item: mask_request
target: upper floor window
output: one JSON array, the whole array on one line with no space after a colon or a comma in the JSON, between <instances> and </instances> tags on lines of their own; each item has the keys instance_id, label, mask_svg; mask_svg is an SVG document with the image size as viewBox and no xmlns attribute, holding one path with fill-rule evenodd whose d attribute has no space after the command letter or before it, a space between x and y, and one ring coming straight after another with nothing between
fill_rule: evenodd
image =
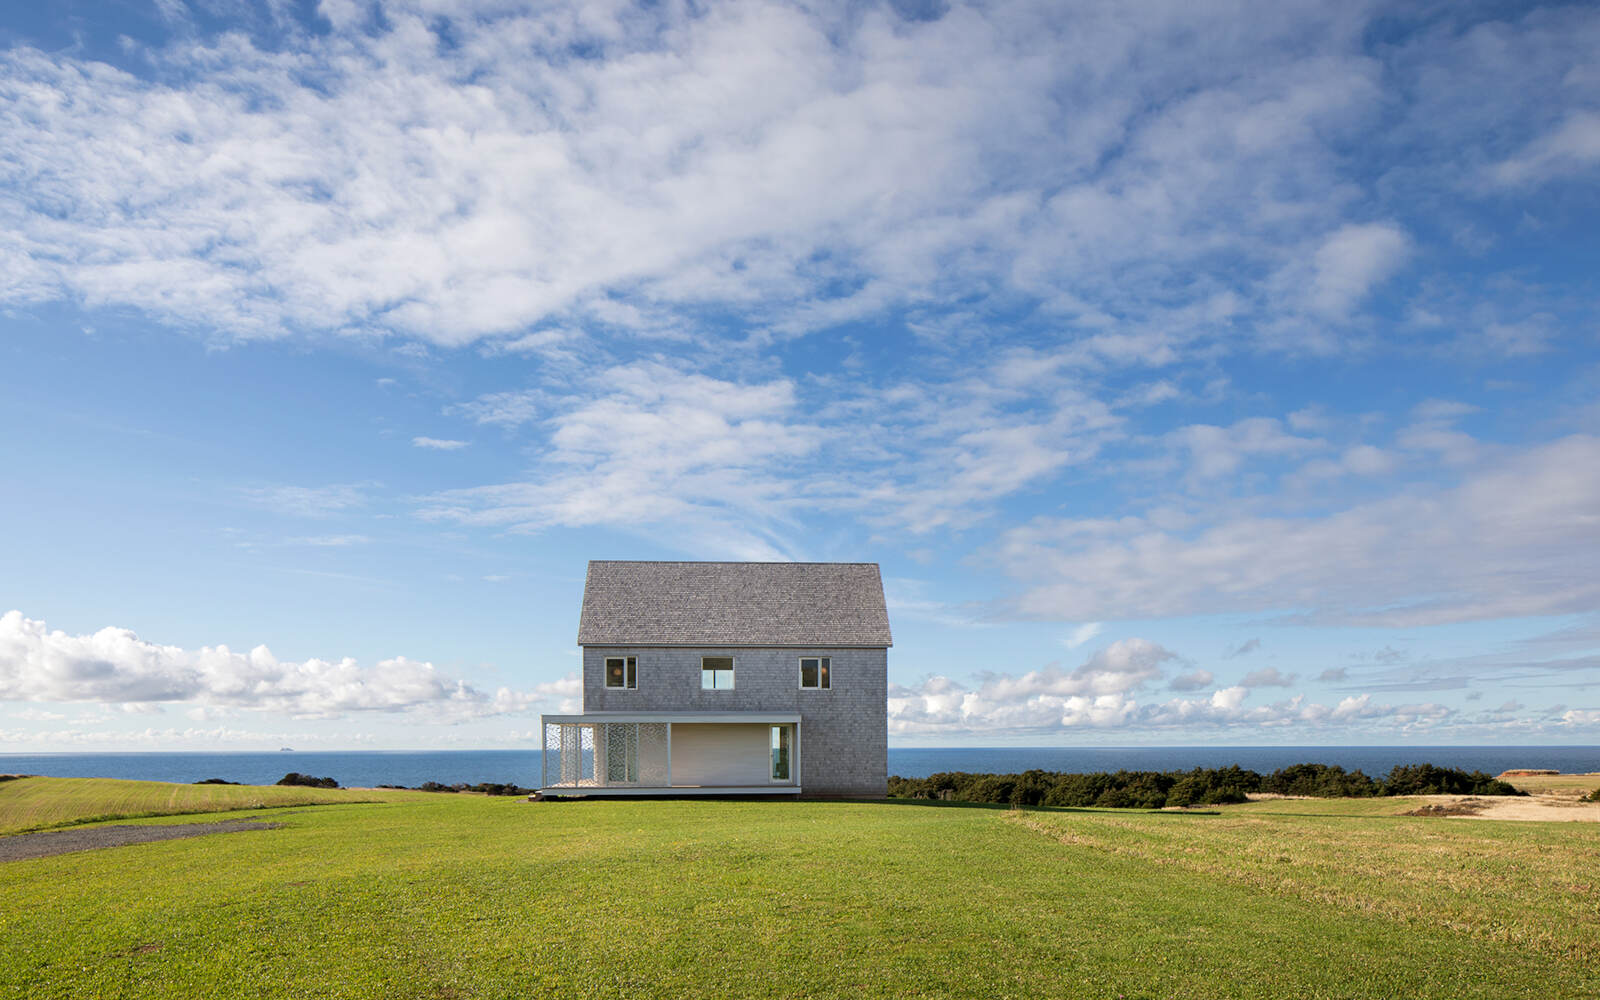
<instances>
[{"instance_id":1,"label":"upper floor window","mask_svg":"<svg viewBox=\"0 0 1600 1000\"><path fill-rule=\"evenodd\" d=\"M626 657L606 657L605 662L605 687L612 688L637 689L637 658L633 656Z\"/></svg>"},{"instance_id":2,"label":"upper floor window","mask_svg":"<svg viewBox=\"0 0 1600 1000\"><path fill-rule=\"evenodd\" d=\"M734 688L734 657L707 656L702 658L702 690L730 690Z\"/></svg>"},{"instance_id":3,"label":"upper floor window","mask_svg":"<svg viewBox=\"0 0 1600 1000\"><path fill-rule=\"evenodd\" d=\"M831 688L831 657L804 657L799 660L800 668L800 688L827 689Z\"/></svg>"}]
</instances>

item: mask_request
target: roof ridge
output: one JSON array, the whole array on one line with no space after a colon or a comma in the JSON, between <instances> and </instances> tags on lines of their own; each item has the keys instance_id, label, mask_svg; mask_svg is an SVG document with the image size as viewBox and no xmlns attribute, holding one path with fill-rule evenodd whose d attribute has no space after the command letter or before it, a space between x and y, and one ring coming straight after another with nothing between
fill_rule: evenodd
<instances>
[{"instance_id":1,"label":"roof ridge","mask_svg":"<svg viewBox=\"0 0 1600 1000\"><path fill-rule=\"evenodd\" d=\"M879 566L879 562L855 561L838 561L764 560L636 560L614 559L589 559L589 563L652 565L760 565L829 566Z\"/></svg>"}]
</instances>

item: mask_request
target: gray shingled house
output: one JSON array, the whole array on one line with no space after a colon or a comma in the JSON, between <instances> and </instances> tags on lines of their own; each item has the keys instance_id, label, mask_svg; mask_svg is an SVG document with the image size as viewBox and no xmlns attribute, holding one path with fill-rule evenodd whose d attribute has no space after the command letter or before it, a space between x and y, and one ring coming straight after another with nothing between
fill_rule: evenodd
<instances>
[{"instance_id":1,"label":"gray shingled house","mask_svg":"<svg viewBox=\"0 0 1600 1000\"><path fill-rule=\"evenodd\" d=\"M577 642L583 651L583 714L543 716L543 790L547 795L736 794L879 797L886 793L886 651L892 644L879 568L873 563L788 563L592 561L588 567Z\"/></svg>"}]
</instances>

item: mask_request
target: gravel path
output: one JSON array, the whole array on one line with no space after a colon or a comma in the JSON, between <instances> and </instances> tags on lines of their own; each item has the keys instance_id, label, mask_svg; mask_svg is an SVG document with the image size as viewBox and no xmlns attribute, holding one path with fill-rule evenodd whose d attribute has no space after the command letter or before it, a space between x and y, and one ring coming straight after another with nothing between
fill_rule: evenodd
<instances>
[{"instance_id":1,"label":"gravel path","mask_svg":"<svg viewBox=\"0 0 1600 1000\"><path fill-rule=\"evenodd\" d=\"M159 825L119 825L24 834L0 837L0 862L23 860L74 852L164 840L187 838L211 834L273 829L284 824L251 820L229 820L217 822Z\"/></svg>"}]
</instances>

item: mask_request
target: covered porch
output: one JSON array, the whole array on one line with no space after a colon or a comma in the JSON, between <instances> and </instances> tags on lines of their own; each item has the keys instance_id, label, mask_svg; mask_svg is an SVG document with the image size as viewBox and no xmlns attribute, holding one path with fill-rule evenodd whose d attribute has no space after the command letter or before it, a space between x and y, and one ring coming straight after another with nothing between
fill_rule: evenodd
<instances>
[{"instance_id":1,"label":"covered porch","mask_svg":"<svg viewBox=\"0 0 1600 1000\"><path fill-rule=\"evenodd\" d=\"M793 795L801 792L800 716L796 713L601 712L576 715L542 715L541 791L548 796L703 795Z\"/></svg>"}]
</instances>

